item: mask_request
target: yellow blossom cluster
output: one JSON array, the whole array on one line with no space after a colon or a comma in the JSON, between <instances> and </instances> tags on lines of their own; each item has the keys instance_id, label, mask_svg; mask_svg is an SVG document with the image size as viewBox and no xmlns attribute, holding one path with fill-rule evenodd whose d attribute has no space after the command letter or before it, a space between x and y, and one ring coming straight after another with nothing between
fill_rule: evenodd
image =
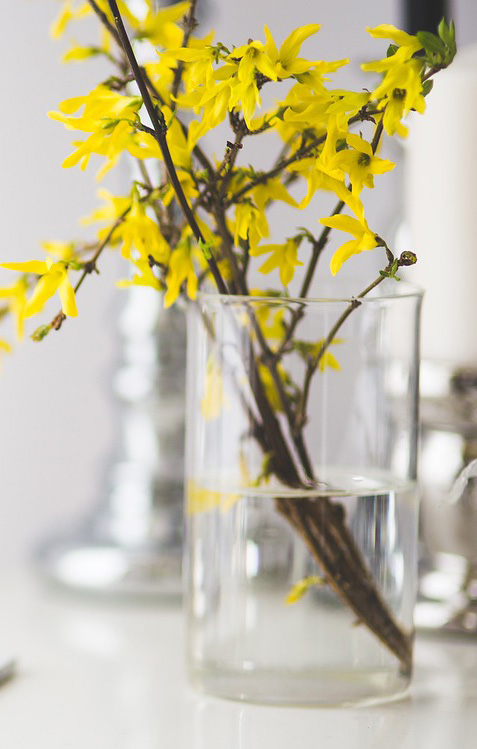
<instances>
[{"instance_id":1,"label":"yellow blossom cluster","mask_svg":"<svg viewBox=\"0 0 477 749\"><path fill-rule=\"evenodd\" d=\"M85 47L72 44L64 60L83 60L104 53L115 67L110 79L64 102L49 116L79 134L62 166L86 168L92 156L104 159L97 178L101 179L125 155L137 164L135 179L123 196L99 191L103 203L87 221L100 223L96 241L83 246L90 254L79 252L77 243L48 243L46 260L2 264L19 275L0 290L0 316L11 311L16 318L18 336L23 334L23 320L40 312L48 299L58 292L64 316L76 316L74 288L69 279L71 273L90 273L105 246L119 247L132 272L120 285L148 285L165 292L165 305L173 304L182 291L193 299L200 285L217 283L219 278L232 291L247 289L247 268L258 258L258 270L265 275L276 272L280 285L275 291L285 293L297 274L303 277L311 260L299 233L271 243L267 213L271 203L284 203L299 211L311 204L317 191L329 192L336 207L331 216L318 216L312 232L312 245L320 246L320 232L340 231L351 236L334 253L329 263L333 275L350 256L384 245L366 221L362 194L373 187L375 177L391 170L395 164L377 155L382 134L406 136L405 116L412 110L423 112L432 74L449 63L453 55L452 27L445 26L442 37L428 47L420 36L413 36L386 24L367 30L374 39L391 41L387 55L361 67L374 76L372 84L356 92L332 86L331 75L348 63L348 59L322 60L316 52L310 60L301 52L304 44L319 50L315 37L321 26L315 22L295 29L278 45L266 25L262 37L230 49L214 39L214 32L197 36L189 1L158 9L154 0L147 0L133 12L125 1L117 3L134 48L141 48L140 76L150 98L149 107L142 88L131 84L129 65L108 0L64 0L52 28L53 37L63 37L78 20L96 14L102 30L99 42ZM245 155L248 137L273 131L282 142L280 153L268 170L254 171ZM215 153L224 147L223 159L206 155L210 132L226 120L230 125L230 140L216 143ZM262 108L262 88L275 85L277 98L269 109Z\"/></svg>"}]
</instances>

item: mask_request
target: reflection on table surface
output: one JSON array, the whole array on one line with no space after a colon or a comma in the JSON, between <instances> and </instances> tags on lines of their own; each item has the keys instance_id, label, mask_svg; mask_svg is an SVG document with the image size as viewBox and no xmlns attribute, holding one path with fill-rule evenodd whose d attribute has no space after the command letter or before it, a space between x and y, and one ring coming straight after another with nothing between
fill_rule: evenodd
<instances>
[{"instance_id":1,"label":"reflection on table surface","mask_svg":"<svg viewBox=\"0 0 477 749\"><path fill-rule=\"evenodd\" d=\"M266 707L229 702L195 693L187 686L183 658L183 622L180 609L148 603L143 605L79 597L46 587L27 572L0 577L3 602L2 647L18 656L18 675L0 690L0 731L3 746L14 749L86 749L269 749L317 749L341 748L354 749L473 749L477 732L477 642L473 639L417 638L415 678L409 697L396 703L357 709L306 709Z\"/></svg>"}]
</instances>

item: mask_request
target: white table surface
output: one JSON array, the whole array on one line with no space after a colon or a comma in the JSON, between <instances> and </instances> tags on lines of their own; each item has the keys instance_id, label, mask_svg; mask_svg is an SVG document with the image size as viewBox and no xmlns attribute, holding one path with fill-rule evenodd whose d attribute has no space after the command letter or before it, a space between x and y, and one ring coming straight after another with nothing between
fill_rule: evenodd
<instances>
[{"instance_id":1,"label":"white table surface","mask_svg":"<svg viewBox=\"0 0 477 749\"><path fill-rule=\"evenodd\" d=\"M183 622L180 609L153 605L129 605L82 598L47 587L30 573L14 573L0 577L1 608L0 655L11 653L18 657L18 673L14 679L0 687L0 748L5 749L452 749L475 749L477 745L477 641L418 637L416 672L409 698L391 704L357 709L305 709L262 707L219 700L196 693L187 686L182 654Z\"/></svg>"}]
</instances>

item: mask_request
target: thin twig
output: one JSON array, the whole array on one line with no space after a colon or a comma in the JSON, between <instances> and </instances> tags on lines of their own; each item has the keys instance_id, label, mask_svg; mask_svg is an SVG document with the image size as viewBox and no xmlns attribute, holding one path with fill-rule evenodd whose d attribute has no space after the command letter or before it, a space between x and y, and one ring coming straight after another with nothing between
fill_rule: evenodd
<instances>
[{"instance_id":1,"label":"thin twig","mask_svg":"<svg viewBox=\"0 0 477 749\"><path fill-rule=\"evenodd\" d=\"M283 159L267 172L262 172L232 195L228 200L228 205L238 202L242 197L259 184L263 184L279 174L290 165L307 157L311 151L326 141L326 133L313 139L299 149L289 157ZM368 112L364 108L360 113L351 118L348 123L350 125L360 122L378 113L376 111Z\"/></svg>"},{"instance_id":2,"label":"thin twig","mask_svg":"<svg viewBox=\"0 0 477 749\"><path fill-rule=\"evenodd\" d=\"M111 227L104 238L98 245L96 250L88 262L84 264L84 269L74 288L74 293L78 292L86 277L98 269L97 268L96 264L100 256L111 240L115 231L122 223L131 209L129 205L117 219ZM66 316L63 311L59 311L55 316L47 327L51 329L60 330L62 323L66 320Z\"/></svg>"},{"instance_id":3,"label":"thin twig","mask_svg":"<svg viewBox=\"0 0 477 749\"><path fill-rule=\"evenodd\" d=\"M114 25L110 21L106 13L100 8L95 0L87 0L89 4L102 23L109 32L116 42L121 52L123 49L119 35Z\"/></svg>"},{"instance_id":4,"label":"thin twig","mask_svg":"<svg viewBox=\"0 0 477 749\"><path fill-rule=\"evenodd\" d=\"M197 241L206 246L206 242L185 195L174 165L167 142L166 134L167 130L163 114L159 107L153 103L143 74L137 61L119 11L116 0L107 0L112 12L116 27L147 111L154 129L154 135L162 154L166 170L172 186L176 194L177 200L188 222ZM220 293L227 294L227 288L213 255L209 252L207 256L207 261L218 289Z\"/></svg>"},{"instance_id":5,"label":"thin twig","mask_svg":"<svg viewBox=\"0 0 477 749\"><path fill-rule=\"evenodd\" d=\"M359 294L357 298L353 298L335 323L322 343L316 355L309 360L305 376L304 384L301 397L297 409L297 415L296 428L301 429L305 423L311 381L325 354L342 326L355 309L361 306L361 300L365 297L387 277L381 274ZM384 272L385 273L390 271L394 260L394 256L388 257L389 262Z\"/></svg>"},{"instance_id":6,"label":"thin twig","mask_svg":"<svg viewBox=\"0 0 477 749\"><path fill-rule=\"evenodd\" d=\"M330 227L324 227L319 236L313 244L313 252L298 296L303 299L307 297L314 275L319 260L328 240L331 229ZM304 314L304 306L296 308L286 329L285 334L275 354L277 361L280 360L288 345L299 322L302 318ZM383 132L382 118L376 127L371 144L373 155L377 151ZM336 215L340 214L345 205L344 201L339 200L331 215Z\"/></svg>"},{"instance_id":7,"label":"thin twig","mask_svg":"<svg viewBox=\"0 0 477 749\"><path fill-rule=\"evenodd\" d=\"M228 186L233 175L233 170L238 154L242 147L242 142L246 134L243 127L239 127L236 133L233 143L228 142L226 152L221 169L225 169L226 171L221 183L218 196L220 202L222 202L226 194Z\"/></svg>"},{"instance_id":8,"label":"thin twig","mask_svg":"<svg viewBox=\"0 0 477 749\"><path fill-rule=\"evenodd\" d=\"M195 15L197 0L190 0L189 9L183 20L184 33L181 47L185 49L188 45L190 37L197 25L197 21ZM183 61L178 61L174 74L171 90L171 107L174 112L177 105L175 100L179 91L184 67Z\"/></svg>"},{"instance_id":9,"label":"thin twig","mask_svg":"<svg viewBox=\"0 0 477 749\"><path fill-rule=\"evenodd\" d=\"M100 21L110 33L121 51L124 55L124 50L120 37L116 28L109 20L106 14L102 11L94 0L87 0ZM141 70L148 87L151 94L162 106L166 103L162 98L145 70L142 66ZM213 173L214 170L212 165L200 147L196 145L193 150L194 154L203 167ZM178 118L177 118L183 132L187 137L187 126ZM134 76L129 80L134 80ZM122 63L119 67L123 68ZM127 58L125 57L126 63Z\"/></svg>"}]
</instances>

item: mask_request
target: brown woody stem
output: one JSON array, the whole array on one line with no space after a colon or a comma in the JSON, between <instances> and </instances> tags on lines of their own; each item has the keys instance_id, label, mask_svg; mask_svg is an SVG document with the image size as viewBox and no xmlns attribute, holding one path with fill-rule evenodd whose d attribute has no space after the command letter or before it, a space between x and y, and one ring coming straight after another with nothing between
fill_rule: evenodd
<instances>
[{"instance_id":1,"label":"brown woody stem","mask_svg":"<svg viewBox=\"0 0 477 749\"><path fill-rule=\"evenodd\" d=\"M183 20L184 34L182 42L182 47L184 48L188 46L189 40L192 33L197 24L195 13L197 2L197 0L190 0L189 9ZM179 61L176 68L171 89L172 109L175 110L176 106L175 99L179 91L184 67L184 63Z\"/></svg>"},{"instance_id":2,"label":"brown woody stem","mask_svg":"<svg viewBox=\"0 0 477 749\"><path fill-rule=\"evenodd\" d=\"M137 61L126 31L117 5L116 0L107 0L115 22L116 28L133 73L154 130L154 135L161 151L167 173L179 204L188 222L197 241L201 244L206 244L205 240L199 227L182 188L171 156L166 137L167 127L161 110L152 101L147 85L140 67ZM227 288L213 255L209 251L207 259L211 272L220 293L227 293Z\"/></svg>"}]
</instances>

